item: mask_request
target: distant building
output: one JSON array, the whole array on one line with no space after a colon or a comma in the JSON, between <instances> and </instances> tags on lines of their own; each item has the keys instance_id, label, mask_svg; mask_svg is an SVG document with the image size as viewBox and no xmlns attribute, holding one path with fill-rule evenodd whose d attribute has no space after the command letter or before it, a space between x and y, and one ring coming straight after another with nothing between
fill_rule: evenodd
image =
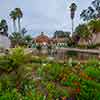
<instances>
[{"instance_id":1,"label":"distant building","mask_svg":"<svg viewBox=\"0 0 100 100\"><path fill-rule=\"evenodd\" d=\"M33 39L33 43L37 45L39 45L37 44L44 46L42 45L46 45L50 44L51 40L47 35L44 35L43 31L40 35L34 38Z\"/></svg>"},{"instance_id":2,"label":"distant building","mask_svg":"<svg viewBox=\"0 0 100 100\"><path fill-rule=\"evenodd\" d=\"M49 38L47 35L44 35L44 33L43 32L40 35L34 38L33 38L33 47L35 47L35 45L38 45L38 44L43 46L53 45L53 46L66 46L67 43L67 38L66 37L53 37L53 38ZM34 44L36 44L34 45Z\"/></svg>"},{"instance_id":3,"label":"distant building","mask_svg":"<svg viewBox=\"0 0 100 100\"><path fill-rule=\"evenodd\" d=\"M53 44L54 44L59 47L63 47L67 46L67 38L65 37L55 37L51 39Z\"/></svg>"},{"instance_id":4,"label":"distant building","mask_svg":"<svg viewBox=\"0 0 100 100\"><path fill-rule=\"evenodd\" d=\"M2 48L6 49L10 48L11 44L11 42L9 38L5 35L0 34L0 48Z\"/></svg>"}]
</instances>

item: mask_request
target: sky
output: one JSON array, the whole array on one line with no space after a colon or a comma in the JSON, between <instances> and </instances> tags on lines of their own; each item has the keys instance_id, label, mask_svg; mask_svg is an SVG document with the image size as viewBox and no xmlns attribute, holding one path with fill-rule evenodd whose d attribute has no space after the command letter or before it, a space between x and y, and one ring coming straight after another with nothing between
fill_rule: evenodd
<instances>
[{"instance_id":1,"label":"sky","mask_svg":"<svg viewBox=\"0 0 100 100\"><path fill-rule=\"evenodd\" d=\"M29 34L33 36L34 37L40 34L40 32L44 32L51 37L56 30L71 31L71 24L70 15L70 11L69 7L72 2L74 1L77 5L77 9L75 18L74 22L75 24L75 28L79 23L83 23L82 22L80 19L80 12L84 9L86 8L91 4L92 0L0 0L0 18L6 19L9 27L9 33L13 32L13 26L12 21L9 16L9 14L13 9L17 7L17 8L21 8L23 13L23 17L21 21L21 25L22 29L24 26L27 30L27 34Z\"/></svg>"}]
</instances>

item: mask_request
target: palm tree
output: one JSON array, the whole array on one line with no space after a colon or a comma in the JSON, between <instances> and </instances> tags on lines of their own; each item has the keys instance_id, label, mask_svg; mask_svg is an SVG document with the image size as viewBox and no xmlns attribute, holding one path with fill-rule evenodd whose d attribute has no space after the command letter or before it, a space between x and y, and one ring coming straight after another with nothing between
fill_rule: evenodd
<instances>
[{"instance_id":1,"label":"palm tree","mask_svg":"<svg viewBox=\"0 0 100 100\"><path fill-rule=\"evenodd\" d=\"M20 8L15 8L15 10L18 20L18 25L19 33L21 33L21 22L20 21L23 16L23 14Z\"/></svg>"},{"instance_id":2,"label":"palm tree","mask_svg":"<svg viewBox=\"0 0 100 100\"><path fill-rule=\"evenodd\" d=\"M11 34L9 38L10 38L13 48L14 47L17 45L19 45L23 44L24 41L20 33L15 32Z\"/></svg>"},{"instance_id":3,"label":"palm tree","mask_svg":"<svg viewBox=\"0 0 100 100\"><path fill-rule=\"evenodd\" d=\"M17 30L16 26L16 22L15 22L17 18L16 12L15 11L11 11L10 16L13 21L14 32L18 31Z\"/></svg>"},{"instance_id":4,"label":"palm tree","mask_svg":"<svg viewBox=\"0 0 100 100\"><path fill-rule=\"evenodd\" d=\"M91 39L92 34L89 29L87 24L81 24L76 27L75 32L80 38L81 39L86 41L86 43L87 41L89 45L92 44L92 37Z\"/></svg>"},{"instance_id":5,"label":"palm tree","mask_svg":"<svg viewBox=\"0 0 100 100\"><path fill-rule=\"evenodd\" d=\"M77 8L77 5L74 3L72 3L70 7L70 15L72 22L72 33L73 35L74 27L74 22L75 12Z\"/></svg>"},{"instance_id":6,"label":"palm tree","mask_svg":"<svg viewBox=\"0 0 100 100\"><path fill-rule=\"evenodd\" d=\"M100 0L93 0L91 4L91 6L90 6L86 9L81 12L80 16L84 21L88 21L92 19L96 19L99 18L100 20Z\"/></svg>"},{"instance_id":7,"label":"palm tree","mask_svg":"<svg viewBox=\"0 0 100 100\"><path fill-rule=\"evenodd\" d=\"M100 18L100 0L94 0L93 2L92 0L92 4L95 9L96 12L97 10L97 16L95 17Z\"/></svg>"},{"instance_id":8,"label":"palm tree","mask_svg":"<svg viewBox=\"0 0 100 100\"><path fill-rule=\"evenodd\" d=\"M8 30L8 26L7 23L5 19L2 19L0 23L0 33L4 35L8 36L8 32L7 34Z\"/></svg>"},{"instance_id":9,"label":"palm tree","mask_svg":"<svg viewBox=\"0 0 100 100\"><path fill-rule=\"evenodd\" d=\"M88 21L89 19L88 13L86 8L85 10L82 11L80 15L80 18L83 18L83 21Z\"/></svg>"}]
</instances>

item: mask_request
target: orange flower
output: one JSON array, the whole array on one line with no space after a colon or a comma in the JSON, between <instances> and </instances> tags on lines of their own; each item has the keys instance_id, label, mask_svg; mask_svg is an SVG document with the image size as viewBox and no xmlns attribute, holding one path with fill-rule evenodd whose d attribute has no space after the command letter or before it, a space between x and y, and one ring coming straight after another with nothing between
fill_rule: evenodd
<instances>
[{"instance_id":1,"label":"orange flower","mask_svg":"<svg viewBox=\"0 0 100 100\"><path fill-rule=\"evenodd\" d=\"M66 76L65 78L64 76L62 80L65 82L66 80Z\"/></svg>"},{"instance_id":2,"label":"orange flower","mask_svg":"<svg viewBox=\"0 0 100 100\"><path fill-rule=\"evenodd\" d=\"M76 91L78 93L80 93L80 88L77 88Z\"/></svg>"},{"instance_id":3,"label":"orange flower","mask_svg":"<svg viewBox=\"0 0 100 100\"><path fill-rule=\"evenodd\" d=\"M92 80L92 78L91 77L87 77L88 80Z\"/></svg>"},{"instance_id":4,"label":"orange flower","mask_svg":"<svg viewBox=\"0 0 100 100\"><path fill-rule=\"evenodd\" d=\"M79 86L81 84L79 82L75 81L73 83L74 85Z\"/></svg>"},{"instance_id":5,"label":"orange flower","mask_svg":"<svg viewBox=\"0 0 100 100\"><path fill-rule=\"evenodd\" d=\"M66 97L65 96L60 98L63 100L66 100Z\"/></svg>"}]
</instances>

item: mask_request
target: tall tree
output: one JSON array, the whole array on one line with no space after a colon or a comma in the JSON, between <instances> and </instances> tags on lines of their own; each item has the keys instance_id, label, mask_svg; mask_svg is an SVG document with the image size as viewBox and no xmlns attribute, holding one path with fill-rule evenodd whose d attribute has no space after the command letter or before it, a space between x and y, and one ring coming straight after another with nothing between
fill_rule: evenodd
<instances>
[{"instance_id":1,"label":"tall tree","mask_svg":"<svg viewBox=\"0 0 100 100\"><path fill-rule=\"evenodd\" d=\"M17 32L21 33L21 21L20 23L22 16L23 18L23 14L20 8L15 8L15 10L18 20L18 27L19 31Z\"/></svg>"},{"instance_id":2,"label":"tall tree","mask_svg":"<svg viewBox=\"0 0 100 100\"><path fill-rule=\"evenodd\" d=\"M91 20L88 24L89 28L92 32L93 33L99 33L100 31L100 20L96 19L95 20Z\"/></svg>"},{"instance_id":3,"label":"tall tree","mask_svg":"<svg viewBox=\"0 0 100 100\"><path fill-rule=\"evenodd\" d=\"M92 44L92 40L91 35L92 37L92 31L91 33L87 25L88 24L82 24L78 26L77 26L75 30L75 33L82 39L83 39L89 43L87 44Z\"/></svg>"},{"instance_id":4,"label":"tall tree","mask_svg":"<svg viewBox=\"0 0 100 100\"><path fill-rule=\"evenodd\" d=\"M58 37L62 38L65 37L69 37L70 33L70 32L58 31L57 30L54 34L54 38Z\"/></svg>"},{"instance_id":5,"label":"tall tree","mask_svg":"<svg viewBox=\"0 0 100 100\"><path fill-rule=\"evenodd\" d=\"M8 30L8 26L7 23L5 19L2 19L0 23L0 33L4 35L8 36L8 32L7 34Z\"/></svg>"},{"instance_id":6,"label":"tall tree","mask_svg":"<svg viewBox=\"0 0 100 100\"><path fill-rule=\"evenodd\" d=\"M17 30L16 25L16 21L17 17L16 13L13 9L13 11L11 11L10 16L13 21L13 24L14 32L18 31Z\"/></svg>"},{"instance_id":7,"label":"tall tree","mask_svg":"<svg viewBox=\"0 0 100 100\"><path fill-rule=\"evenodd\" d=\"M73 35L74 27L74 22L75 12L77 8L77 5L74 3L72 3L70 7L70 15L72 22L72 33Z\"/></svg>"},{"instance_id":8,"label":"tall tree","mask_svg":"<svg viewBox=\"0 0 100 100\"><path fill-rule=\"evenodd\" d=\"M100 0L94 0L93 2L92 0L91 6L90 6L86 9L81 12L80 17L85 21L87 21L93 19L100 18Z\"/></svg>"},{"instance_id":9,"label":"tall tree","mask_svg":"<svg viewBox=\"0 0 100 100\"><path fill-rule=\"evenodd\" d=\"M91 20L88 24L88 26L90 30L93 34L92 33L93 40L92 38L93 42L95 42L98 35L99 32L100 34L100 18L99 20L97 19L93 20Z\"/></svg>"}]
</instances>

